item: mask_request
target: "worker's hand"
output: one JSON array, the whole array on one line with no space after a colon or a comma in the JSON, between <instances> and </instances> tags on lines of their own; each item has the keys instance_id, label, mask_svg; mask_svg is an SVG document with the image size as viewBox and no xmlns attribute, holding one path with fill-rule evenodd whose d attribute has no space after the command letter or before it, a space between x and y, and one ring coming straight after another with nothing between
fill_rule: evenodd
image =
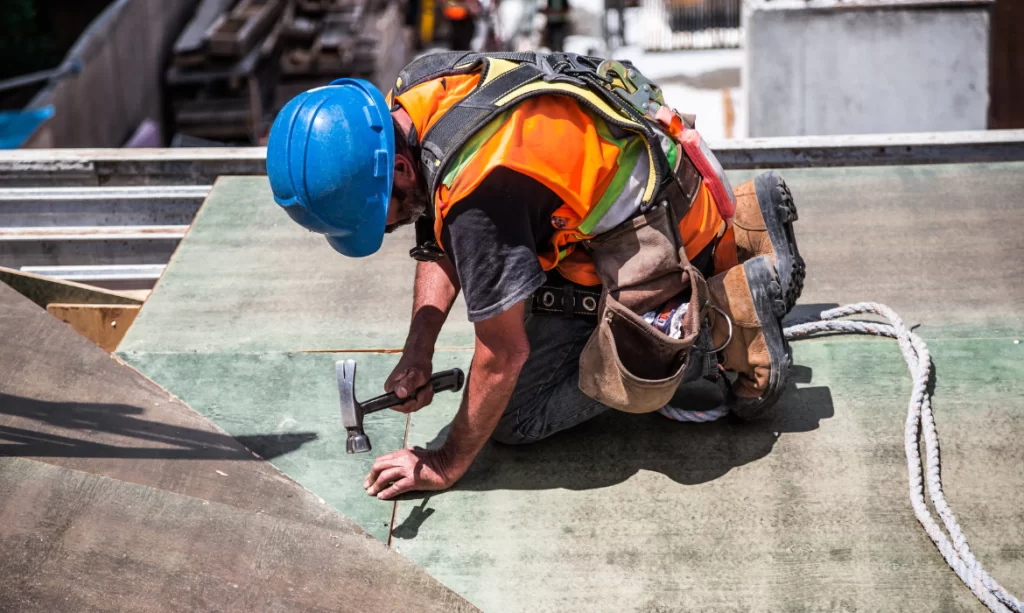
<instances>
[{"instance_id":1,"label":"worker's hand","mask_svg":"<svg viewBox=\"0 0 1024 613\"><path fill-rule=\"evenodd\" d=\"M394 392L401 398L408 398L407 402L394 406L393 410L404 413L414 412L430 404L434 395L433 389L427 384L432 373L431 358L406 351L384 385L385 392ZM415 392L420 387L424 387L419 393Z\"/></svg>"},{"instance_id":2,"label":"worker's hand","mask_svg":"<svg viewBox=\"0 0 1024 613\"><path fill-rule=\"evenodd\" d=\"M387 500L408 491L434 491L448 489L462 474L453 475L452 463L448 452L441 450L428 450L418 447L410 449L403 449L383 455L377 458L364 482L363 486L369 495L375 495L378 499Z\"/></svg>"}]
</instances>

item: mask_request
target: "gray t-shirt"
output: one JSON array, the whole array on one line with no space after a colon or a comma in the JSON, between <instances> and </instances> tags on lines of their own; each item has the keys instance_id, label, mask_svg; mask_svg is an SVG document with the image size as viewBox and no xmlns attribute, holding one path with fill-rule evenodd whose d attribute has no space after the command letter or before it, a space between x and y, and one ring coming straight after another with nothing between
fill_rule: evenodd
<instances>
[{"instance_id":1,"label":"gray t-shirt","mask_svg":"<svg viewBox=\"0 0 1024 613\"><path fill-rule=\"evenodd\" d=\"M500 166L492 171L472 193L454 205L443 224L442 239L444 249L456 268L468 310L469 321L478 322L498 315L525 299L544 283L547 277L537 258L538 249L548 243L554 231L550 216L563 203L556 194L534 179Z\"/></svg>"}]
</instances>

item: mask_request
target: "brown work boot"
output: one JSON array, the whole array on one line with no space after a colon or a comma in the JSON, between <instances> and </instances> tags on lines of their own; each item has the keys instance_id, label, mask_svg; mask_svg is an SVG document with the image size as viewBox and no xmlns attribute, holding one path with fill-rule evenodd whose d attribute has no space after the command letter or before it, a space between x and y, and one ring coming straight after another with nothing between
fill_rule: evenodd
<instances>
[{"instance_id":1,"label":"brown work boot","mask_svg":"<svg viewBox=\"0 0 1024 613\"><path fill-rule=\"evenodd\" d=\"M788 314L801 294L805 275L805 264L799 253L792 224L799 218L789 187L778 173L771 171L762 174L738 186L734 192L736 199L736 208L733 220L734 232L738 261L742 263L752 258L765 255L770 257L776 267Z\"/></svg>"},{"instance_id":2,"label":"brown work boot","mask_svg":"<svg viewBox=\"0 0 1024 613\"><path fill-rule=\"evenodd\" d=\"M784 336L781 321L785 313L785 306L775 270L767 256L758 256L713 277L707 281L712 309L707 310L713 345L718 349L719 364L727 371L737 375L726 403L731 412L744 419L754 419L775 404L785 388L791 363L789 346Z\"/></svg>"}]
</instances>

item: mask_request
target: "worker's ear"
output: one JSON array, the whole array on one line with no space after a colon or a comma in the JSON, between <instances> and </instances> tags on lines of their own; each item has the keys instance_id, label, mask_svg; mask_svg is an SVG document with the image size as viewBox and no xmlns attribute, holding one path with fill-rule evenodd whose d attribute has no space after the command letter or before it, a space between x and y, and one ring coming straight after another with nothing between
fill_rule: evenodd
<instances>
[{"instance_id":1,"label":"worker's ear","mask_svg":"<svg viewBox=\"0 0 1024 613\"><path fill-rule=\"evenodd\" d=\"M401 181L406 184L414 184L416 180L415 168L410 159L405 153L397 153L395 160L395 177L396 181Z\"/></svg>"}]
</instances>

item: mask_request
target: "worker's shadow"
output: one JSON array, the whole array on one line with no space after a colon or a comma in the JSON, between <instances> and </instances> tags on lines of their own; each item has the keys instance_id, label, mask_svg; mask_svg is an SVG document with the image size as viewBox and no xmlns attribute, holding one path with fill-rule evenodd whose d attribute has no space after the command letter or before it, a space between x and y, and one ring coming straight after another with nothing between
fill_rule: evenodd
<instances>
[{"instance_id":1,"label":"worker's shadow","mask_svg":"<svg viewBox=\"0 0 1024 613\"><path fill-rule=\"evenodd\" d=\"M778 405L760 420L747 422L731 417L708 423L680 423L671 421L659 414L633 415L611 410L585 423L532 444L518 446L489 443L474 462L470 470L455 486L455 490L534 489L563 488L577 490L605 487L623 482L641 470L657 471L682 484L698 484L719 478L735 468L768 456L781 435L813 431L820 421L834 416L834 407L828 387L796 387L811 382L811 368L797 365L792 367L789 386ZM715 385L702 382L685 387L676 398L686 398L687 403L676 405L704 409L713 408L722 400ZM438 446L446 437L446 427L430 445Z\"/></svg>"}]
</instances>

